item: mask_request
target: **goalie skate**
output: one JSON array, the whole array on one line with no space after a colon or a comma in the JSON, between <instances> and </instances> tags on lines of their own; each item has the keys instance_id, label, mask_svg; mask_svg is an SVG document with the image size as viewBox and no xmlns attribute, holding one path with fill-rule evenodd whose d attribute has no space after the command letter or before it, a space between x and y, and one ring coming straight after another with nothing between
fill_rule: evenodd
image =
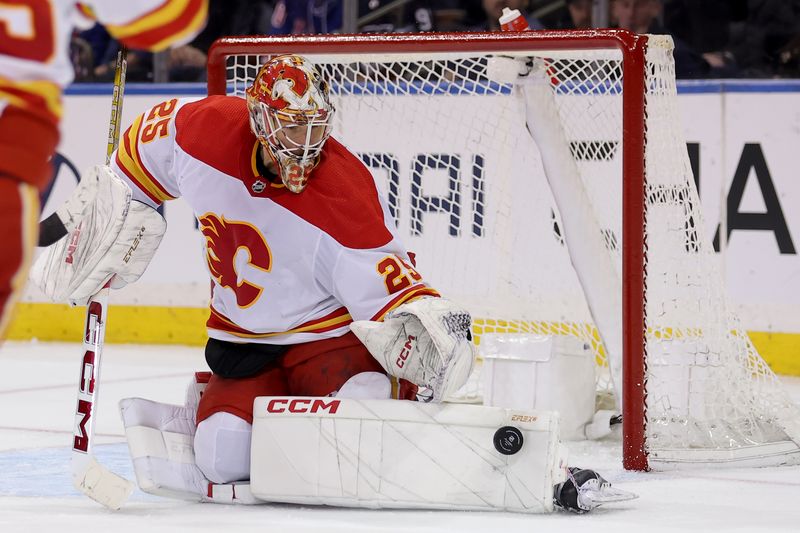
<instances>
[{"instance_id":1,"label":"goalie skate","mask_svg":"<svg viewBox=\"0 0 800 533\"><path fill-rule=\"evenodd\" d=\"M598 473L588 469L573 468L567 469L567 479L555 487L554 494L554 503L556 507L578 513L588 512L603 504L627 501L638 498L637 494L614 487Z\"/></svg>"}]
</instances>

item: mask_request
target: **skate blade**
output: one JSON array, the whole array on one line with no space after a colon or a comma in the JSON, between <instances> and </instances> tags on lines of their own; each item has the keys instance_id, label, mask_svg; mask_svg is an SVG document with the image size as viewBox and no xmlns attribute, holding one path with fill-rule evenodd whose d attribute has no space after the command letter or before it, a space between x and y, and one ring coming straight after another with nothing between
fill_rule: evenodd
<instances>
[{"instance_id":1,"label":"skate blade","mask_svg":"<svg viewBox=\"0 0 800 533\"><path fill-rule=\"evenodd\" d=\"M602 504L615 503L637 499L638 495L632 492L609 486L598 489L594 489L582 490L578 498L583 501L588 508L594 508Z\"/></svg>"}]
</instances>

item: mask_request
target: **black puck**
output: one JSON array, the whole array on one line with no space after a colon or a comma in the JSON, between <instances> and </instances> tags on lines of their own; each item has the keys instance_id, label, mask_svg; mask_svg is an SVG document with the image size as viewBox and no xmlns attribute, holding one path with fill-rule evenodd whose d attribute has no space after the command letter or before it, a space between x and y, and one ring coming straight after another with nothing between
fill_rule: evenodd
<instances>
[{"instance_id":1,"label":"black puck","mask_svg":"<svg viewBox=\"0 0 800 533\"><path fill-rule=\"evenodd\" d=\"M505 426L498 429L494 434L493 441L495 447L497 451L504 455L514 455L522 448L524 439L522 433L518 428L511 426Z\"/></svg>"}]
</instances>

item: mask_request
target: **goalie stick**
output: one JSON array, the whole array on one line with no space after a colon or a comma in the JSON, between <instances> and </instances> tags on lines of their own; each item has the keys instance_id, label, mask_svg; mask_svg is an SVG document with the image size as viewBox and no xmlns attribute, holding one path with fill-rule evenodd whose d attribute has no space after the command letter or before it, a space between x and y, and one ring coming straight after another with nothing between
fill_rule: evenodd
<instances>
[{"instance_id":1,"label":"goalie stick","mask_svg":"<svg viewBox=\"0 0 800 533\"><path fill-rule=\"evenodd\" d=\"M78 388L73 444L71 455L71 470L73 483L77 489L108 508L116 510L122 506L133 490L134 484L111 471L96 461L92 453L92 448L98 396L101 359L104 340L110 279L102 289L89 299L87 304L83 344L84 351ZM126 69L127 50L123 45L117 55L106 158L106 165L110 162L111 155L118 145ZM69 230L55 213L40 225L40 230L43 225L51 231L63 231L62 237ZM46 223L55 216L55 222ZM51 239L53 234L43 235Z\"/></svg>"},{"instance_id":2,"label":"goalie stick","mask_svg":"<svg viewBox=\"0 0 800 533\"><path fill-rule=\"evenodd\" d=\"M55 243L75 229L77 225L73 214L82 212L88 202L93 201L93 197L79 197L69 199L58 209L39 223L38 247L48 247ZM121 124L122 104L126 74L127 58L127 48L122 44L117 56L112 97L112 105L107 142L106 165L110 164L111 156L118 144Z\"/></svg>"}]
</instances>

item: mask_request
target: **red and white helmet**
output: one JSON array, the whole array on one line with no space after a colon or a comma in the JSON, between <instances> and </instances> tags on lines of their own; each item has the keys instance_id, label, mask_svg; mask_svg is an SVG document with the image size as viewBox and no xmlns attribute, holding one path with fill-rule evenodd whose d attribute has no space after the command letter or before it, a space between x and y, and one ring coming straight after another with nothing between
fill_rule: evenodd
<instances>
[{"instance_id":1,"label":"red and white helmet","mask_svg":"<svg viewBox=\"0 0 800 533\"><path fill-rule=\"evenodd\" d=\"M251 86L246 91L251 130L264 146L279 169L279 174L284 185L292 192L299 193L305 188L309 175L318 162L323 145L330 135L334 108L329 100L328 85L314 66L305 58L295 55L283 55L272 58L261 67Z\"/></svg>"}]
</instances>

